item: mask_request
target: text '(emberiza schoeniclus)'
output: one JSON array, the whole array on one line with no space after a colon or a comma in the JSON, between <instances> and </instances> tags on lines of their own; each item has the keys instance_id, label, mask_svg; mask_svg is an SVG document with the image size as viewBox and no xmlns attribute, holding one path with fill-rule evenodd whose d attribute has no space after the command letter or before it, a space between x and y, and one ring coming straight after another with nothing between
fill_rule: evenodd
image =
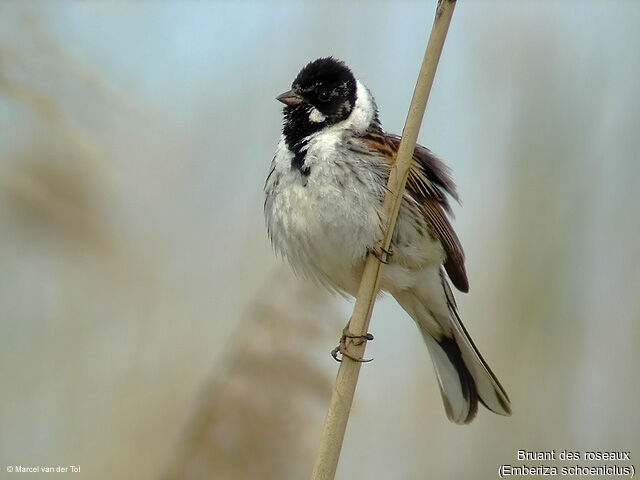
<instances>
[{"instance_id":1,"label":"text '(emberiza schoeniclus)'","mask_svg":"<svg viewBox=\"0 0 640 480\"><path fill-rule=\"evenodd\" d=\"M285 104L283 131L265 185L265 213L268 233L277 252L287 258L295 271L319 281L331 289L353 295L357 292L367 253L377 251L376 241L381 235L382 202L389 173L401 138L382 131L373 97L366 87L356 79L345 64L330 57L311 62L302 69L292 84L292 89L277 98ZM406 189L391 243L391 256L382 268L380 288L392 294L404 309L416 322L432 357L448 418L457 423L468 423L476 416L478 399L491 411L503 415L511 414L509 397L475 346L460 319L448 279L462 292L468 291L463 249L447 217L451 212L448 196L457 199L456 189L446 166L427 149L418 145L415 150Z\"/></svg>"}]
</instances>

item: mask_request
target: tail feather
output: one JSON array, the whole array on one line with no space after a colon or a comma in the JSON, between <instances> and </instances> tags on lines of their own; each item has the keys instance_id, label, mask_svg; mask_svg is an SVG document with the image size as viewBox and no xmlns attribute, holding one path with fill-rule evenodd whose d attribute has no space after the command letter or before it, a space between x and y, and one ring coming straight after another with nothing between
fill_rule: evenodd
<instances>
[{"instance_id":1,"label":"tail feather","mask_svg":"<svg viewBox=\"0 0 640 480\"><path fill-rule=\"evenodd\" d=\"M455 300L445 278L440 271L440 280L437 284L433 276L419 289L406 290L394 294L397 300L416 322L427 346L434 364L447 416L452 421L459 424L466 424L472 421L477 411L478 400L490 410L501 415L511 415L510 401L505 391L479 352L461 321L457 311Z\"/></svg>"},{"instance_id":2,"label":"tail feather","mask_svg":"<svg viewBox=\"0 0 640 480\"><path fill-rule=\"evenodd\" d=\"M456 342L461 346L462 357L470 370L476 382L480 400L487 408L495 413L507 416L511 415L510 400L506 392L493 372L477 348L461 320L457 310L457 306L451 290L441 271L441 280L446 296Z\"/></svg>"},{"instance_id":3,"label":"tail feather","mask_svg":"<svg viewBox=\"0 0 640 480\"><path fill-rule=\"evenodd\" d=\"M478 394L474 379L464 363L459 349L455 341L450 338L440 342L436 341L431 335L420 329L433 361L447 417L453 422L459 424L469 424L477 414Z\"/></svg>"}]
</instances>

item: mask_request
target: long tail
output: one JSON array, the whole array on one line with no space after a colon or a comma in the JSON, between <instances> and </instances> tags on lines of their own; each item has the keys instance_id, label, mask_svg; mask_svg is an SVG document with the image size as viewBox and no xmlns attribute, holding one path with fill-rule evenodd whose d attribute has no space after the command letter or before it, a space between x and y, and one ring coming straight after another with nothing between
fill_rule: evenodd
<instances>
[{"instance_id":1,"label":"long tail","mask_svg":"<svg viewBox=\"0 0 640 480\"><path fill-rule=\"evenodd\" d=\"M471 423L477 412L478 400L490 410L501 415L511 415L510 401L508 396L474 344L460 319L452 292L442 271L425 272L426 281L418 287L394 293L395 298L416 322L427 346L434 364L447 416L452 421L459 424Z\"/></svg>"}]
</instances>

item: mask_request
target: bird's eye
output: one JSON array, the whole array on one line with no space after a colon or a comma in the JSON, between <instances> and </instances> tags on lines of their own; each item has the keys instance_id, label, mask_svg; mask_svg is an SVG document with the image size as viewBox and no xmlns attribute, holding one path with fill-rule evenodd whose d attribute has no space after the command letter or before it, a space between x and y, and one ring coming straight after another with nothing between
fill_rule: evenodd
<instances>
[{"instance_id":1,"label":"bird's eye","mask_svg":"<svg viewBox=\"0 0 640 480\"><path fill-rule=\"evenodd\" d=\"M323 102L325 102L329 101L331 96L331 92L326 90L323 90L318 93L318 99Z\"/></svg>"}]
</instances>

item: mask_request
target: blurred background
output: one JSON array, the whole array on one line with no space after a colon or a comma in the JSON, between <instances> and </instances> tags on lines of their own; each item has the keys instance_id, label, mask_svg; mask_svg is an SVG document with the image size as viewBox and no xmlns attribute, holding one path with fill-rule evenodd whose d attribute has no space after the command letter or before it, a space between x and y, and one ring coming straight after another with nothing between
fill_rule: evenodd
<instances>
[{"instance_id":1,"label":"blurred background","mask_svg":"<svg viewBox=\"0 0 640 480\"><path fill-rule=\"evenodd\" d=\"M271 251L262 218L263 185L281 128L281 107L275 100L307 61L331 54L346 61L376 97L385 129L401 132L432 21L435 3L355 3L4 1L0 10L0 477L8 465L78 465L74 479L297 479L309 476L337 365L329 355L351 310L351 303L295 279ZM500 464L516 464L516 450L630 450L634 460L640 453L638 344L640 340L640 95L640 3L633 1L504 1L458 2L419 139L450 164L463 199L454 224L466 250L471 291L457 297L466 326L512 398L514 416L504 419L482 409L472 425L460 428L447 421L428 354L410 319L390 297L376 303L367 355L376 359L362 370L337 477L354 479L495 478Z\"/></svg>"}]
</instances>

